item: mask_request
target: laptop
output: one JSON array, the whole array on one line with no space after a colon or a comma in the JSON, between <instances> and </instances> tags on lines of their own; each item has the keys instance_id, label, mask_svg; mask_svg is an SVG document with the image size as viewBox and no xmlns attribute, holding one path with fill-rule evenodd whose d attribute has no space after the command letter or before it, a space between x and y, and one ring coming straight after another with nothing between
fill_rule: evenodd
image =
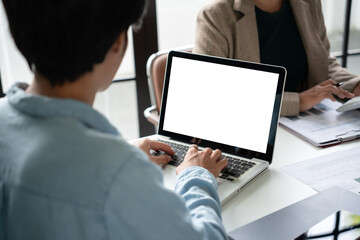
<instances>
[{"instance_id":1,"label":"laptop","mask_svg":"<svg viewBox=\"0 0 360 240\"><path fill-rule=\"evenodd\" d=\"M197 144L200 150L206 147L213 149L220 149L228 160L229 164L218 177L218 192L222 206L226 202L252 180L266 170L272 162L276 132L277 128L286 73L285 68L276 66L195 54L184 52L171 51L168 56L164 84L157 139L170 145L176 153L171 162L164 167L164 183L167 188L174 189L176 178L175 167L181 163L188 148L191 144ZM154 155L165 154L156 151Z\"/></svg>"}]
</instances>

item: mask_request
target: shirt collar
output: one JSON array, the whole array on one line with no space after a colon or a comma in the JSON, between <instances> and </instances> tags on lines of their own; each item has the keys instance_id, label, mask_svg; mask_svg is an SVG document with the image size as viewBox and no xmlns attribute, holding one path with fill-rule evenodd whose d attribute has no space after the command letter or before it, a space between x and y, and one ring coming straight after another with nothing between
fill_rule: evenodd
<instances>
[{"instance_id":1,"label":"shirt collar","mask_svg":"<svg viewBox=\"0 0 360 240\"><path fill-rule=\"evenodd\" d=\"M39 118L46 118L67 117L74 118L90 128L106 133L117 135L119 135L119 133L115 127L101 114L94 109L89 105L85 103L71 99L67 99L53 98L37 95L26 93L25 91L28 86L26 83L15 83L9 90L7 93L7 97L10 104L12 106L19 111L31 116Z\"/></svg>"}]
</instances>

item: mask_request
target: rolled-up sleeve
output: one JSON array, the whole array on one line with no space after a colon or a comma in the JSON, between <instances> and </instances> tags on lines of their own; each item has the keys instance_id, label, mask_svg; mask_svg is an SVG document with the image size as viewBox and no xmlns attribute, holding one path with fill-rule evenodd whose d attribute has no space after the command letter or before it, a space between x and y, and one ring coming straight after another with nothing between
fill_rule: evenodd
<instances>
[{"instance_id":1,"label":"rolled-up sleeve","mask_svg":"<svg viewBox=\"0 0 360 240\"><path fill-rule=\"evenodd\" d=\"M160 168L145 160L131 158L115 177L109 192L105 207L105 213L106 223L110 239L154 239L227 239L225 230L222 224L220 212L220 205L216 190L217 184L216 179L206 170L200 167L191 167L183 171L178 177L178 182L176 188L176 192L166 189L163 185L163 180Z\"/></svg>"}]
</instances>

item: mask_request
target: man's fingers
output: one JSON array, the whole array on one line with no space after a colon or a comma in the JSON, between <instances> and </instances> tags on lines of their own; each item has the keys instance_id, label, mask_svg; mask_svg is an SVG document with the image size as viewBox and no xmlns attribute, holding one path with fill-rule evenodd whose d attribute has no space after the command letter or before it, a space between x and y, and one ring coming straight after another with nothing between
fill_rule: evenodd
<instances>
[{"instance_id":1,"label":"man's fingers","mask_svg":"<svg viewBox=\"0 0 360 240\"><path fill-rule=\"evenodd\" d=\"M188 152L193 152L194 153L198 151L198 146L194 144L193 144L189 146Z\"/></svg>"},{"instance_id":2,"label":"man's fingers","mask_svg":"<svg viewBox=\"0 0 360 240\"><path fill-rule=\"evenodd\" d=\"M150 148L156 151L159 151L160 150L170 155L174 155L175 153L170 146L164 143L156 141L152 141L150 144Z\"/></svg>"},{"instance_id":3,"label":"man's fingers","mask_svg":"<svg viewBox=\"0 0 360 240\"><path fill-rule=\"evenodd\" d=\"M196 150L198 150L198 146L199 145L193 144L189 146L189 149L194 148Z\"/></svg>"},{"instance_id":4,"label":"man's fingers","mask_svg":"<svg viewBox=\"0 0 360 240\"><path fill-rule=\"evenodd\" d=\"M162 155L158 156L151 156L150 159L151 161L156 163L159 164L166 164L171 161L171 156L167 155Z\"/></svg>"},{"instance_id":5,"label":"man's fingers","mask_svg":"<svg viewBox=\"0 0 360 240\"><path fill-rule=\"evenodd\" d=\"M215 173L213 173L215 177L218 177L221 171L227 167L228 163L228 162L226 158L222 158L224 159L220 159L217 163L216 161L216 171L213 172Z\"/></svg>"},{"instance_id":6,"label":"man's fingers","mask_svg":"<svg viewBox=\"0 0 360 240\"><path fill-rule=\"evenodd\" d=\"M228 160L225 158L221 159L220 160L218 163L220 165L221 169L221 170L227 167L228 163Z\"/></svg>"},{"instance_id":7,"label":"man's fingers","mask_svg":"<svg viewBox=\"0 0 360 240\"><path fill-rule=\"evenodd\" d=\"M204 149L203 148L203 153L209 155L210 155L214 152L209 148L208 147Z\"/></svg>"},{"instance_id":8,"label":"man's fingers","mask_svg":"<svg viewBox=\"0 0 360 240\"><path fill-rule=\"evenodd\" d=\"M211 158L214 158L215 160L219 160L222 155L222 153L219 149L215 149L217 150L213 151L213 154L212 152Z\"/></svg>"}]
</instances>

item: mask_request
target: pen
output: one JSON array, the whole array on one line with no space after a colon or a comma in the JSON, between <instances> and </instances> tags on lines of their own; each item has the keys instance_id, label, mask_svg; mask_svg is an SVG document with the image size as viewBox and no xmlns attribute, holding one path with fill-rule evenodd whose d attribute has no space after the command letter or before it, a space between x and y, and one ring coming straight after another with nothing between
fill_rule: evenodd
<instances>
[{"instance_id":1,"label":"pen","mask_svg":"<svg viewBox=\"0 0 360 240\"><path fill-rule=\"evenodd\" d=\"M334 86L339 87L345 83L346 82L339 82L335 84L334 85Z\"/></svg>"}]
</instances>

